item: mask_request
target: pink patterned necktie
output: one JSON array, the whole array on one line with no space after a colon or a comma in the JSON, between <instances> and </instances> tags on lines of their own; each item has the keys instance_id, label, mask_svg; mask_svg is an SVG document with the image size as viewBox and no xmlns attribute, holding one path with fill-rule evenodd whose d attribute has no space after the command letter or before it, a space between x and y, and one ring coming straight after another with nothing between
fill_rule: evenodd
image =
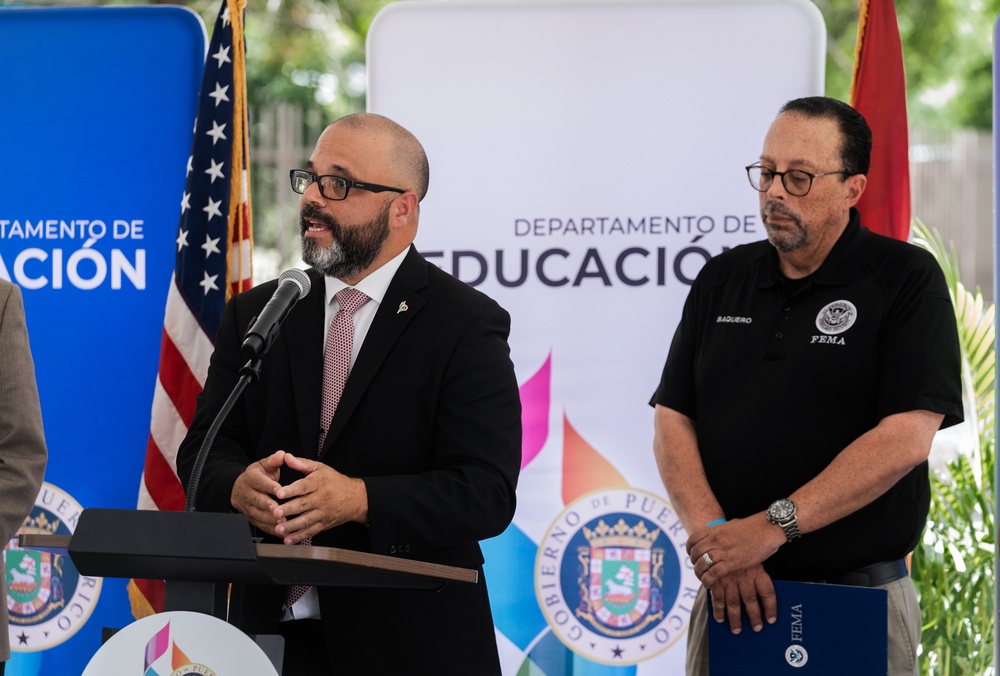
<instances>
[{"instance_id":1,"label":"pink patterned necktie","mask_svg":"<svg viewBox=\"0 0 1000 676\"><path fill-rule=\"evenodd\" d=\"M320 429L317 456L322 450L328 430L344 389L350 368L350 360L353 348L354 330L353 314L371 299L362 292L348 286L335 294L340 306L328 329L324 358L321 411L319 425ZM289 586L285 605L290 608L303 596L310 587L301 585ZM311 545L311 537L299 543L307 546Z\"/></svg>"},{"instance_id":2,"label":"pink patterned necktie","mask_svg":"<svg viewBox=\"0 0 1000 676\"><path fill-rule=\"evenodd\" d=\"M368 296L354 288L346 287L336 294L340 307L330 324L325 347L318 453L321 451L331 422L342 394L349 373L354 334L353 314L370 300Z\"/></svg>"}]
</instances>

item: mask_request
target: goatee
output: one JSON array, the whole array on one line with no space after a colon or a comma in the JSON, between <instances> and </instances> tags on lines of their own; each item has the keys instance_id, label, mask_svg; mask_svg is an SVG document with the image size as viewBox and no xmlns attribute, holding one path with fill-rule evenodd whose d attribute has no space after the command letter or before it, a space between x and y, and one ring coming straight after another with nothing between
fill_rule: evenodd
<instances>
[{"instance_id":1,"label":"goatee","mask_svg":"<svg viewBox=\"0 0 1000 676\"><path fill-rule=\"evenodd\" d=\"M782 204L768 200L762 205L761 214L767 233L769 242L778 250L784 253L788 253L797 250L807 243L809 234L808 229L802 220L798 215ZM792 228L779 228L769 224L768 217L772 214L779 214L792 222Z\"/></svg>"},{"instance_id":2,"label":"goatee","mask_svg":"<svg viewBox=\"0 0 1000 676\"><path fill-rule=\"evenodd\" d=\"M389 235L389 204L387 203L380 213L374 218L366 223L346 227L316 206L311 204L302 209L300 215L300 225L302 236L302 259L323 275L342 279L354 277L365 270L375 261ZM315 239L306 236L307 223L310 219L328 226L331 236L332 242L325 246L318 243Z\"/></svg>"}]
</instances>

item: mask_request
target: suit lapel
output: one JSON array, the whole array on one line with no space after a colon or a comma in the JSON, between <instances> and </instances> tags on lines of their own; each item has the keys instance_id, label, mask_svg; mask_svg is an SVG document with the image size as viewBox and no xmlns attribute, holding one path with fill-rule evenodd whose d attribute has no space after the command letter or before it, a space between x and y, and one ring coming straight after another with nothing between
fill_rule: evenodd
<instances>
[{"instance_id":1,"label":"suit lapel","mask_svg":"<svg viewBox=\"0 0 1000 676\"><path fill-rule=\"evenodd\" d=\"M309 269L308 273L312 283L310 293L292 310L284 321L283 332L287 338L289 369L291 375L294 403L300 431L302 447L299 454L309 458L316 451L319 437L323 363L322 350L322 340L325 318L325 282L323 276Z\"/></svg>"},{"instance_id":2,"label":"suit lapel","mask_svg":"<svg viewBox=\"0 0 1000 676\"><path fill-rule=\"evenodd\" d=\"M321 458L328 452L362 398L369 385L400 336L427 301L416 292L427 286L427 264L411 245L410 250L394 276L376 313L354 366L349 376L326 438Z\"/></svg>"}]
</instances>

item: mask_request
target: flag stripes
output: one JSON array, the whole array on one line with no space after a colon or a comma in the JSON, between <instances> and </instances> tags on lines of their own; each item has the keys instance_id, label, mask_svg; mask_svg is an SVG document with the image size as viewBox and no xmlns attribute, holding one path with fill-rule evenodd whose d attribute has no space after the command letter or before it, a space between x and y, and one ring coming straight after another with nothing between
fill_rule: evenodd
<instances>
[{"instance_id":1,"label":"flag stripes","mask_svg":"<svg viewBox=\"0 0 1000 676\"><path fill-rule=\"evenodd\" d=\"M248 182L249 155L248 118L246 99L245 50L242 21L246 0L224 0L214 28L206 60L193 139L177 232L175 268L167 296L158 375L154 393L149 436L138 498L139 509L183 510L186 497L176 473L176 453L194 416L196 398L204 384L215 338L225 305L229 297L252 286L252 223ZM141 618L163 609L163 580L132 580L128 586L134 617Z\"/></svg>"}]
</instances>

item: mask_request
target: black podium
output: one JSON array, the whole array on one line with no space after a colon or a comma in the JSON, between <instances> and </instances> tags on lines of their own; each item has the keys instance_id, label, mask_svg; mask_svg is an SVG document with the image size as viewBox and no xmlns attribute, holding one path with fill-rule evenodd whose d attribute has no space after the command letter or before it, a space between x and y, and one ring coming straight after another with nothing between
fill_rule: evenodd
<instances>
[{"instance_id":1,"label":"black podium","mask_svg":"<svg viewBox=\"0 0 1000 676\"><path fill-rule=\"evenodd\" d=\"M290 585L380 587L435 590L449 583L478 583L478 571L328 547L254 543L248 521L240 514L97 509L84 509L72 536L27 534L18 535L20 547L68 555L80 574L88 576L165 580L164 611L199 611L228 622L228 587L230 583ZM280 675L284 640L279 636L252 635Z\"/></svg>"},{"instance_id":2,"label":"black podium","mask_svg":"<svg viewBox=\"0 0 1000 676\"><path fill-rule=\"evenodd\" d=\"M85 509L72 536L25 534L19 536L20 547L68 554L79 573L89 576L165 580L164 610L184 610L202 612L227 620L228 583L328 586L385 587L404 589L437 589L448 583L477 583L478 571L328 547L254 543L248 521L240 514L99 509Z\"/></svg>"}]
</instances>

